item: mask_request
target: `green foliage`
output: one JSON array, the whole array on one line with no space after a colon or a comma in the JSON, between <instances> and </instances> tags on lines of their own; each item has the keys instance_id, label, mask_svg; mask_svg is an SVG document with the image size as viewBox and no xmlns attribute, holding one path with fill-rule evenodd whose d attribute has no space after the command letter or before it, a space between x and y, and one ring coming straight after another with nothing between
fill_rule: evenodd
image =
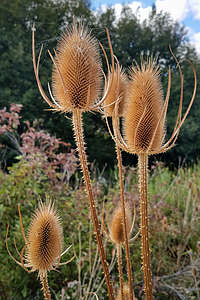
<instances>
[{"instance_id":1,"label":"green foliage","mask_svg":"<svg viewBox=\"0 0 200 300\"><path fill-rule=\"evenodd\" d=\"M59 299L62 292L66 299L79 299L80 289L83 296L87 289L91 275L89 269L93 265L96 249L95 240L89 242L92 233L88 208L88 202L84 187L76 176L73 189L65 182L61 182L59 187L49 179L48 174L44 169L40 159L34 162L21 159L18 163L9 168L9 174L0 172L0 225L2 229L0 235L0 284L1 293L7 299L40 299L42 295L36 273L28 274L9 257L5 247L6 225L10 225L8 237L9 250L20 261L19 257L14 246L14 239L20 252L24 245L20 227L17 204L20 203L24 227L26 234L29 226L31 215L36 207L38 200L48 197L55 201L62 220L64 231L64 249L73 244L72 248L61 260L66 261L72 257L75 250L76 256L70 264L59 268L59 273L51 271L49 277L52 294L56 294ZM198 261L199 251L199 236L200 226L198 221L200 192L200 163L191 168L185 169L181 168L175 173L164 167L162 163L156 163L150 171L149 185L150 231L152 266L153 277L159 279L156 286L157 299L165 299L165 293L171 295L171 299L178 299L175 293L170 294L166 286L170 286L184 295L189 292L190 299L197 294L193 288L195 277L186 270L199 269ZM116 175L112 174L110 180L106 181L102 173L94 178L93 185L96 199L98 199L99 216L101 215L102 199L105 198L106 222L108 224L109 216L119 201L119 187ZM136 168L126 168L124 173L126 181L125 196L131 210L136 205L136 219L133 232L133 236L139 231L139 205ZM134 273L134 286L136 293L140 293L142 289L142 281L140 259L140 239L138 238L131 246L131 255ZM111 242L105 240L108 260L112 261L112 256L116 254ZM96 272L91 287L95 292L100 283L101 275ZM107 299L106 292L103 286L98 293L100 299ZM117 281L115 265L112 272L113 279ZM199 275L195 275L198 281Z\"/></svg>"}]
</instances>

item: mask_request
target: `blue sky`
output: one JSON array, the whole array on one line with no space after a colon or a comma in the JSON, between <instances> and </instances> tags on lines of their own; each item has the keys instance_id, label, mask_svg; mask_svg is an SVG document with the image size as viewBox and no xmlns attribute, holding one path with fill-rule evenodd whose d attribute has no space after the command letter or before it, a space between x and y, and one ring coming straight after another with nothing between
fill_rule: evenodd
<instances>
[{"instance_id":1,"label":"blue sky","mask_svg":"<svg viewBox=\"0 0 200 300\"><path fill-rule=\"evenodd\" d=\"M132 9L134 13L139 6L139 13L142 19L148 16L151 9L152 4L155 3L157 11L163 10L171 14L172 18L180 23L184 24L188 31L188 37L190 41L196 48L200 56L200 0L140 0L135 0L137 1L129 0L91 0L91 5L93 10L99 9L106 10L107 7L111 7L115 8L116 15L119 15L122 7L124 4L128 4Z\"/></svg>"}]
</instances>

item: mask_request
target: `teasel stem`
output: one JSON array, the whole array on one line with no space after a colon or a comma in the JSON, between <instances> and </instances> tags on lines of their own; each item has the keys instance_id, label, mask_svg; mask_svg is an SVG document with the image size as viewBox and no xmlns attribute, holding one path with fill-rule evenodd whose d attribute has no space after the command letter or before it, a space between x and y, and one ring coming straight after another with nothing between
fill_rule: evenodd
<instances>
[{"instance_id":1,"label":"teasel stem","mask_svg":"<svg viewBox=\"0 0 200 300\"><path fill-rule=\"evenodd\" d=\"M51 298L48 282L47 277L47 273L43 274L40 274L40 280L41 282L44 295L44 299L47 300L51 300Z\"/></svg>"},{"instance_id":2,"label":"teasel stem","mask_svg":"<svg viewBox=\"0 0 200 300\"><path fill-rule=\"evenodd\" d=\"M123 218L123 223L124 241L125 245L126 257L127 271L129 288L130 296L130 300L133 300L133 296L134 294L133 290L132 273L130 256L130 252L128 238L127 228L126 217L125 208L124 189L123 178L122 163L122 159L121 152L120 148L116 145L116 149L118 165L119 176L120 190L120 198L122 210Z\"/></svg>"},{"instance_id":3,"label":"teasel stem","mask_svg":"<svg viewBox=\"0 0 200 300\"><path fill-rule=\"evenodd\" d=\"M122 248L121 250L122 247L120 242L117 246L117 258L118 266L119 278L120 288L121 298L123 299L124 294L123 291L123 278L122 263L122 257L121 252Z\"/></svg>"},{"instance_id":4,"label":"teasel stem","mask_svg":"<svg viewBox=\"0 0 200 300\"><path fill-rule=\"evenodd\" d=\"M141 228L142 250L143 271L144 275L144 287L146 296L146 300L153 300L152 285L152 279L150 261L149 237L148 218L148 205L147 201L148 191L148 154L142 153L143 154L138 154L139 176L140 201L140 208Z\"/></svg>"},{"instance_id":5,"label":"teasel stem","mask_svg":"<svg viewBox=\"0 0 200 300\"><path fill-rule=\"evenodd\" d=\"M89 201L90 209L95 231L98 247L103 270L107 286L109 297L112 300L114 300L113 290L111 284L109 272L107 264L106 259L105 253L101 236L100 227L97 215L96 206L96 205L92 188L91 183L86 154L84 144L83 128L82 121L82 114L80 110L76 108L73 112L73 126L78 152L84 179Z\"/></svg>"}]
</instances>

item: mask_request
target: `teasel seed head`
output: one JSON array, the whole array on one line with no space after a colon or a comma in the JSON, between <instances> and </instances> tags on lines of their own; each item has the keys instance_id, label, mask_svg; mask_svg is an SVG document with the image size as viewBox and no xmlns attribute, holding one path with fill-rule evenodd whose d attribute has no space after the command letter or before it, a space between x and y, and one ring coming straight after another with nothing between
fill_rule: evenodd
<instances>
[{"instance_id":1,"label":"teasel seed head","mask_svg":"<svg viewBox=\"0 0 200 300\"><path fill-rule=\"evenodd\" d=\"M123 228L123 212L121 207L117 207L113 212L111 218L111 220L109 226L110 237L113 243L118 244L124 243L125 240ZM128 238L130 237L132 224L132 218L131 214L130 209L126 208L125 210L126 218L126 223Z\"/></svg>"},{"instance_id":2,"label":"teasel seed head","mask_svg":"<svg viewBox=\"0 0 200 300\"><path fill-rule=\"evenodd\" d=\"M128 284L124 284L123 289L123 299L122 298L121 292L119 289L116 300L125 300L129 300L130 298L130 293ZM136 298L133 299L136 300Z\"/></svg>"},{"instance_id":3,"label":"teasel seed head","mask_svg":"<svg viewBox=\"0 0 200 300\"><path fill-rule=\"evenodd\" d=\"M102 76L102 70L98 42L88 31L81 23L77 24L74 20L73 26L65 33L63 35L57 47L55 58L53 59L54 65L52 77L53 83L52 89L54 98L62 111L72 111L75 109L80 109L84 111L91 110L91 106L97 101L101 90Z\"/></svg>"},{"instance_id":4,"label":"teasel seed head","mask_svg":"<svg viewBox=\"0 0 200 300\"><path fill-rule=\"evenodd\" d=\"M164 140L165 132L164 116L162 120L161 118L163 110L163 93L160 80L160 71L155 60L149 58L141 63L141 67L138 65L132 67L130 74L130 81L127 96L126 111L124 115L123 127L124 135L128 147L132 152L141 153L159 152Z\"/></svg>"},{"instance_id":5,"label":"teasel seed head","mask_svg":"<svg viewBox=\"0 0 200 300\"><path fill-rule=\"evenodd\" d=\"M108 91L107 95L103 104L104 108L104 112L107 117L109 117L113 116L115 105L118 100L119 102L118 107L118 111L117 113L119 117L123 115L123 110L127 87L127 77L124 70L120 67L119 68L118 64L114 70L109 72L107 78L107 83L110 82L110 87ZM105 86L106 90L107 86Z\"/></svg>"},{"instance_id":6,"label":"teasel seed head","mask_svg":"<svg viewBox=\"0 0 200 300\"><path fill-rule=\"evenodd\" d=\"M34 213L29 229L27 240L27 244L26 261L27 262L26 267L30 267L32 272L37 270L39 275L45 275L47 271L54 269L59 262L61 255L62 248L63 236L62 228L59 216L58 216L53 204L50 202L46 204L40 202L38 209Z\"/></svg>"}]
</instances>

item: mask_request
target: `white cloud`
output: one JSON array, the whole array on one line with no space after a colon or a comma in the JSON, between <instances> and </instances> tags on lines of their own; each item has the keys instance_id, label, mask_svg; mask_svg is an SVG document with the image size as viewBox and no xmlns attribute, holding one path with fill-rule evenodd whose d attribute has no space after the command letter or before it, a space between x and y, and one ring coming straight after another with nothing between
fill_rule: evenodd
<instances>
[{"instance_id":1,"label":"white cloud","mask_svg":"<svg viewBox=\"0 0 200 300\"><path fill-rule=\"evenodd\" d=\"M200 19L200 1L198 0L183 0L179 1L173 0L156 0L155 3L157 10L160 11L162 10L167 12L171 14L172 18L181 22L182 21L191 13L196 19Z\"/></svg>"},{"instance_id":2,"label":"white cloud","mask_svg":"<svg viewBox=\"0 0 200 300\"><path fill-rule=\"evenodd\" d=\"M151 6L149 6L145 8L142 7L142 3L138 1L134 1L131 3L129 3L129 7L131 8L133 12L139 14L141 21L142 21L147 18L148 18L149 15L152 9Z\"/></svg>"},{"instance_id":3,"label":"white cloud","mask_svg":"<svg viewBox=\"0 0 200 300\"><path fill-rule=\"evenodd\" d=\"M200 32L196 32L198 33L194 33L190 38L192 45L196 47L197 52L200 56Z\"/></svg>"},{"instance_id":4,"label":"white cloud","mask_svg":"<svg viewBox=\"0 0 200 300\"><path fill-rule=\"evenodd\" d=\"M173 19L180 21L182 21L187 15L189 11L189 2L191 1L185 0L178 1L174 0L156 0L155 4L158 11L164 11L170 13Z\"/></svg>"},{"instance_id":5,"label":"white cloud","mask_svg":"<svg viewBox=\"0 0 200 300\"><path fill-rule=\"evenodd\" d=\"M106 4L102 4L100 7L100 10L104 13L105 13L108 7Z\"/></svg>"},{"instance_id":6,"label":"white cloud","mask_svg":"<svg viewBox=\"0 0 200 300\"><path fill-rule=\"evenodd\" d=\"M121 12L123 7L123 5L119 3L116 4L111 7L114 8L117 19L121 18L120 17Z\"/></svg>"},{"instance_id":7,"label":"white cloud","mask_svg":"<svg viewBox=\"0 0 200 300\"><path fill-rule=\"evenodd\" d=\"M137 14L141 21L142 21L147 18L149 14L151 11L151 6L149 6L145 8L142 7L142 3L139 1L134 1L130 3L128 3L128 5L131 9L133 13ZM111 6L113 8L114 8L117 19L119 18L123 7L123 5L119 3L116 4Z\"/></svg>"}]
</instances>

